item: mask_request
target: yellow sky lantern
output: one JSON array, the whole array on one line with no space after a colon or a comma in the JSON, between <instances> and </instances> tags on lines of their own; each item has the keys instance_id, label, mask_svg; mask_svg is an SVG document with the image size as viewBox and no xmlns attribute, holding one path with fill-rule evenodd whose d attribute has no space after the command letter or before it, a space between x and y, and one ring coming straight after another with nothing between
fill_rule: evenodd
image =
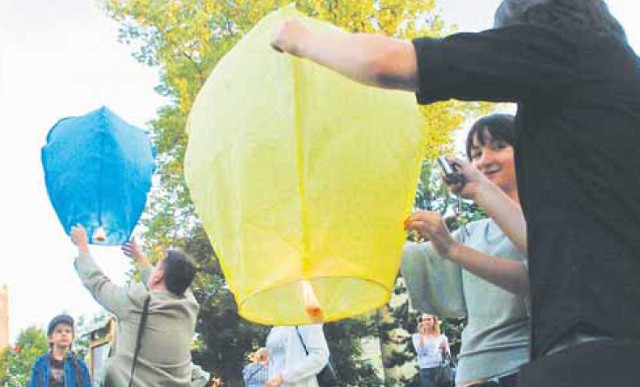
<instances>
[{"instance_id":1,"label":"yellow sky lantern","mask_svg":"<svg viewBox=\"0 0 640 387\"><path fill-rule=\"evenodd\" d=\"M300 325L321 321L332 321L368 312L387 302L398 270L404 240L403 221L411 210L425 142L422 119L412 94L363 86L313 63L273 51L268 44L275 29L287 17L296 16L314 30L339 34L343 31L326 23L305 17L291 7L270 14L257 24L216 66L194 102L187 125L189 139L184 168L187 183L198 213L220 260L227 282L237 301L240 315L249 320L268 325Z\"/></svg>"}]
</instances>

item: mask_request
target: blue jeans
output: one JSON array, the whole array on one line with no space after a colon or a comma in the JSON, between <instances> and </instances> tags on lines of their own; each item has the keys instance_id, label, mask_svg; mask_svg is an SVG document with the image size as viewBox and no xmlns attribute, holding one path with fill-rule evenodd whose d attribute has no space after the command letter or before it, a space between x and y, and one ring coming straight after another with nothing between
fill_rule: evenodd
<instances>
[{"instance_id":1,"label":"blue jeans","mask_svg":"<svg viewBox=\"0 0 640 387\"><path fill-rule=\"evenodd\" d=\"M420 371L421 387L436 387L436 378L438 367L433 367L435 368L421 368Z\"/></svg>"}]
</instances>

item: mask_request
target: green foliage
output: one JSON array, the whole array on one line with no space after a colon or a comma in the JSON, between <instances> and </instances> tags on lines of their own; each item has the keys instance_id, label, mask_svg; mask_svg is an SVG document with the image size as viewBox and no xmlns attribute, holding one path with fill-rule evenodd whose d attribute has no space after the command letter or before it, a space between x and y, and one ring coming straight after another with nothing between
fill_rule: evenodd
<instances>
[{"instance_id":1,"label":"green foliage","mask_svg":"<svg viewBox=\"0 0 640 387\"><path fill-rule=\"evenodd\" d=\"M366 317L346 319L337 322L328 323L324 325L325 334L330 350L332 363L335 367L339 377L340 382L340 386L358 386L369 387L380 386L382 382L375 372L372 365L367 361L362 358L363 354L362 341L355 338L372 336L376 334L376 327L373 320Z\"/></svg>"},{"instance_id":2,"label":"green foliage","mask_svg":"<svg viewBox=\"0 0 640 387\"><path fill-rule=\"evenodd\" d=\"M49 348L46 335L44 331L35 327L30 327L20 332L14 346L6 348L0 355L0 385L5 385L11 387L19 387L26 386L31 374L32 367L36 359L47 352Z\"/></svg>"},{"instance_id":3,"label":"green foliage","mask_svg":"<svg viewBox=\"0 0 640 387\"><path fill-rule=\"evenodd\" d=\"M416 376L416 366L407 370L408 363L415 365L415 353L412 348L410 335L412 322L409 306L408 291L401 276L397 276L391 301L377 312L375 318L377 333L380 341L382 358L385 374L385 386L413 386L418 387Z\"/></svg>"}]
</instances>

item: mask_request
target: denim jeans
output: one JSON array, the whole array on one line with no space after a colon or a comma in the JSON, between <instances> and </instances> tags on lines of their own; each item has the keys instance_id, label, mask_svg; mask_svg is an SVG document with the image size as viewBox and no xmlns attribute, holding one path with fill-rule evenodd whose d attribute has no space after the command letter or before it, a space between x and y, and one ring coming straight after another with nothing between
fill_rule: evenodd
<instances>
[{"instance_id":1,"label":"denim jeans","mask_svg":"<svg viewBox=\"0 0 640 387\"><path fill-rule=\"evenodd\" d=\"M421 368L420 371L421 387L436 387L436 378L438 367L433 367L435 368Z\"/></svg>"}]
</instances>

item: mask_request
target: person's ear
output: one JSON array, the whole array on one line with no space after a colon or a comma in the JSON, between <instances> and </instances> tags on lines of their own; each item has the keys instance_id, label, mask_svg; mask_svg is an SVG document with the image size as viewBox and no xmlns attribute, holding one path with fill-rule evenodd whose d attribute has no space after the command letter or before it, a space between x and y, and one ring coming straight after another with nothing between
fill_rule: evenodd
<instances>
[{"instance_id":1,"label":"person's ear","mask_svg":"<svg viewBox=\"0 0 640 387\"><path fill-rule=\"evenodd\" d=\"M160 267L157 272L158 278L159 281L163 281L164 277L164 269L161 267Z\"/></svg>"},{"instance_id":2,"label":"person's ear","mask_svg":"<svg viewBox=\"0 0 640 387\"><path fill-rule=\"evenodd\" d=\"M155 270L154 270L150 279L153 284L158 284L163 282L164 274L163 269L160 267Z\"/></svg>"}]
</instances>

